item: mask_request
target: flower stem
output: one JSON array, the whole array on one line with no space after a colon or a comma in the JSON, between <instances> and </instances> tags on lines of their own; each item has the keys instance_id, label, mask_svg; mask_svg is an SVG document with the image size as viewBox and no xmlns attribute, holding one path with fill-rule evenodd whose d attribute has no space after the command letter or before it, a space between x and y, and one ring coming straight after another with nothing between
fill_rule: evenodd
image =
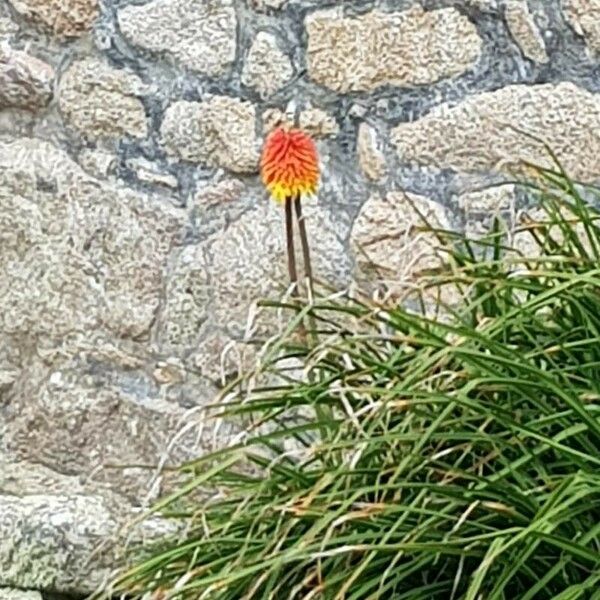
<instances>
[{"instance_id":1,"label":"flower stem","mask_svg":"<svg viewBox=\"0 0 600 600\"><path fill-rule=\"evenodd\" d=\"M309 298L312 299L313 295L313 278L308 237L306 227L301 205L301 198L299 194L294 201L295 206L302 247L303 258L305 274L308 286Z\"/></svg>"},{"instance_id":2,"label":"flower stem","mask_svg":"<svg viewBox=\"0 0 600 600\"><path fill-rule=\"evenodd\" d=\"M294 201L293 197L289 196L285 199L285 211L286 237L288 261L288 270L291 286L292 284L292 296L298 296L298 281L296 263L294 244L293 221L293 211L292 204Z\"/></svg>"}]
</instances>

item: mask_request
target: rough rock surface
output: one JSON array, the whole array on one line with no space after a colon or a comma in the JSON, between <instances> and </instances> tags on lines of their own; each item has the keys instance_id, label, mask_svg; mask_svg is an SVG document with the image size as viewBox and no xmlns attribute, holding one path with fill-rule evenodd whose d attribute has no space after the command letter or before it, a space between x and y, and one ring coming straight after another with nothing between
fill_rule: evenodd
<instances>
[{"instance_id":1,"label":"rough rock surface","mask_svg":"<svg viewBox=\"0 0 600 600\"><path fill-rule=\"evenodd\" d=\"M497 8L498 4L498 0L466 0L466 4L477 8L481 10L486 10L493 9Z\"/></svg>"},{"instance_id":2,"label":"rough rock surface","mask_svg":"<svg viewBox=\"0 0 600 600\"><path fill-rule=\"evenodd\" d=\"M439 245L435 234L423 231L424 223L419 216L417 210L425 217L431 226L444 229L450 229L449 215L444 207L420 195L400 192L391 192L384 196L375 193L363 206L354 223L351 235L351 242L360 279L378 286L383 286L386 292L398 297L409 296L420 274L429 269L439 268L444 263L443 254L438 251Z\"/></svg>"},{"instance_id":3,"label":"rough rock surface","mask_svg":"<svg viewBox=\"0 0 600 600\"><path fill-rule=\"evenodd\" d=\"M182 223L181 216L175 210L160 206L143 196L120 188L107 186L90 177L63 152L50 144L34 138L0 144L0 235L3 251L0 257L0 333L63 336L74 330L91 330L101 327L112 331L119 336L135 338L145 334L151 325L158 307L163 264L169 252L180 241Z\"/></svg>"},{"instance_id":4,"label":"rough rock surface","mask_svg":"<svg viewBox=\"0 0 600 600\"><path fill-rule=\"evenodd\" d=\"M117 158L115 154L101 150L86 148L83 148L78 157L79 165L87 172L95 178L105 179L115 173L117 162Z\"/></svg>"},{"instance_id":5,"label":"rough rock surface","mask_svg":"<svg viewBox=\"0 0 600 600\"><path fill-rule=\"evenodd\" d=\"M360 165L367 177L371 180L375 181L381 178L385 173L387 168L384 154L379 146L376 132L372 127L365 123L361 123L358 130L357 145L358 156Z\"/></svg>"},{"instance_id":6,"label":"rough rock surface","mask_svg":"<svg viewBox=\"0 0 600 600\"><path fill-rule=\"evenodd\" d=\"M596 54L600 53L600 0L561 0L561 1L566 18L577 33L585 38L589 48L592 52Z\"/></svg>"},{"instance_id":7,"label":"rough rock surface","mask_svg":"<svg viewBox=\"0 0 600 600\"><path fill-rule=\"evenodd\" d=\"M141 373L131 373L130 379L138 384L140 392L129 393L111 382L111 375L95 373L92 365L83 361L68 361L50 370L48 382L29 382L22 387L30 394L15 394L7 411L2 446L3 453L16 459L34 464L41 464L59 473L74 476L85 474L90 481L112 487L133 503L141 502L148 493L154 472L134 465L158 465L171 440L181 428L184 411L175 403L168 400L155 383ZM168 456L168 464L174 464L191 457L195 446L196 453L202 450L188 440L189 448L176 446ZM165 385L170 379L164 377L157 383ZM40 367L39 373L48 373Z\"/></svg>"},{"instance_id":8,"label":"rough rock surface","mask_svg":"<svg viewBox=\"0 0 600 600\"><path fill-rule=\"evenodd\" d=\"M169 173L164 172L152 162L142 157L130 159L126 162L127 167L133 171L140 182L151 184L171 189L177 189L178 185L178 179Z\"/></svg>"},{"instance_id":9,"label":"rough rock surface","mask_svg":"<svg viewBox=\"0 0 600 600\"><path fill-rule=\"evenodd\" d=\"M322 110L317 108L307 108L300 113L299 122L300 127L314 137L321 138L336 135L339 130L338 124L333 116Z\"/></svg>"},{"instance_id":10,"label":"rough rock surface","mask_svg":"<svg viewBox=\"0 0 600 600\"><path fill-rule=\"evenodd\" d=\"M267 32L259 32L249 50L242 74L242 80L244 84L255 89L263 99L273 94L288 82L293 74L293 67L289 58L281 49L280 44L275 36Z\"/></svg>"},{"instance_id":11,"label":"rough rock surface","mask_svg":"<svg viewBox=\"0 0 600 600\"><path fill-rule=\"evenodd\" d=\"M315 138L324 138L336 135L339 131L339 127L335 119L332 115L321 109L311 107L300 111L299 116L299 126L308 133ZM295 126L293 117L278 109L266 109L262 115L263 126L265 133L272 131L274 128L282 125Z\"/></svg>"},{"instance_id":12,"label":"rough rock surface","mask_svg":"<svg viewBox=\"0 0 600 600\"><path fill-rule=\"evenodd\" d=\"M481 40L473 24L453 8L428 11L416 6L403 12L389 13L374 11L358 17L344 18L341 8L313 13L307 17L306 28L308 35L307 59L309 75L316 82L339 92L371 90L383 85L415 86L433 83L442 79L459 75L473 67L481 53Z\"/></svg>"},{"instance_id":13,"label":"rough rock surface","mask_svg":"<svg viewBox=\"0 0 600 600\"><path fill-rule=\"evenodd\" d=\"M496 91L472 96L455 106L447 104L436 107L421 119L408 123L404 123L395 128L392 135L400 160L434 167L468 171L507 171L518 166L523 159L540 165L549 164L549 158L543 143L529 137L534 136L544 141L554 150L566 169L573 177L589 181L599 177L597 158L600 150L600 97L571 83L508 86Z\"/></svg>"},{"instance_id":14,"label":"rough rock surface","mask_svg":"<svg viewBox=\"0 0 600 600\"><path fill-rule=\"evenodd\" d=\"M519 210L515 216L511 233L511 247L517 252L513 254L525 260L541 257L542 251L540 244L541 237L538 230L543 227L557 244L564 243L564 234L560 226L551 223L547 212L538 206L534 206L526 209ZM578 223L574 228L584 249L591 255L596 251L591 247L584 223ZM577 220L577 216L564 207L560 210L564 218L571 220Z\"/></svg>"},{"instance_id":15,"label":"rough rock surface","mask_svg":"<svg viewBox=\"0 0 600 600\"><path fill-rule=\"evenodd\" d=\"M99 13L99 0L9 0L14 9L30 20L41 25L60 37L76 37L89 30L92 26Z\"/></svg>"},{"instance_id":16,"label":"rough rock surface","mask_svg":"<svg viewBox=\"0 0 600 600\"><path fill-rule=\"evenodd\" d=\"M146 50L167 55L187 69L214 76L222 74L234 61L236 49L236 27L237 21L233 0L152 0L145 4L127 6L119 11L118 19L120 28L126 38L133 44Z\"/></svg>"},{"instance_id":17,"label":"rough rock surface","mask_svg":"<svg viewBox=\"0 0 600 600\"><path fill-rule=\"evenodd\" d=\"M42 600L41 592L35 591L30 591L7 588L2 587L0 590L0 600Z\"/></svg>"},{"instance_id":18,"label":"rough rock surface","mask_svg":"<svg viewBox=\"0 0 600 600\"><path fill-rule=\"evenodd\" d=\"M78 561L80 574L88 577L90 593L101 581L100 574L96 569L80 572L82 558L92 553L97 545L113 533L115 524L111 520L110 514L100 498L76 495L60 498L44 495L34 495L23 498L7 495L0 495L0 565L4 580L12 585L81 592L80 582L69 581L69 573L74 571L72 562Z\"/></svg>"},{"instance_id":19,"label":"rough rock surface","mask_svg":"<svg viewBox=\"0 0 600 600\"><path fill-rule=\"evenodd\" d=\"M0 36L5 43L9 41L15 37L19 29L19 25L9 16L6 14L0 13Z\"/></svg>"},{"instance_id":20,"label":"rough rock surface","mask_svg":"<svg viewBox=\"0 0 600 600\"><path fill-rule=\"evenodd\" d=\"M538 28L530 11L526 0L509 0L506 4L506 18L508 26L513 37L520 47L524 55L531 60L541 63L546 63L548 60L544 40Z\"/></svg>"},{"instance_id":21,"label":"rough rock surface","mask_svg":"<svg viewBox=\"0 0 600 600\"><path fill-rule=\"evenodd\" d=\"M189 362L204 377L214 382L218 385L224 385L229 377L246 373L256 365L257 353L256 346L233 339L222 328L206 326L203 331L203 335L191 356Z\"/></svg>"},{"instance_id":22,"label":"rough rock surface","mask_svg":"<svg viewBox=\"0 0 600 600\"><path fill-rule=\"evenodd\" d=\"M94 180L54 145L32 138L0 144L0 322L0 584L82 594L91 591L115 560L115 554L95 555L98 544L116 533L117 518L113 508L105 506L108 497L117 508L143 503L151 488L154 472L128 465L175 463L200 451L188 437L169 449L170 443L181 428L185 409L167 395L168 386L154 384L142 368L152 359L136 340L147 335L157 313L165 258L182 238L182 214L140 194ZM32 474L43 465L48 469L47 479L59 484L36 483ZM87 488L75 489L79 477L88 480ZM129 351L124 347L126 338L132 339Z\"/></svg>"},{"instance_id":23,"label":"rough rock surface","mask_svg":"<svg viewBox=\"0 0 600 600\"><path fill-rule=\"evenodd\" d=\"M60 82L59 99L60 108L68 123L88 138L116 138L126 135L137 137L146 137L148 130L145 109L139 97L144 91L143 83L137 76L127 71L113 68L101 61L93 59L87 59L74 63L64 74Z\"/></svg>"},{"instance_id":24,"label":"rough rock surface","mask_svg":"<svg viewBox=\"0 0 600 600\"><path fill-rule=\"evenodd\" d=\"M0 106L34 109L46 106L52 97L52 87L55 73L53 67L45 62L25 52L13 49L8 46L0 46Z\"/></svg>"},{"instance_id":25,"label":"rough rock surface","mask_svg":"<svg viewBox=\"0 0 600 600\"><path fill-rule=\"evenodd\" d=\"M458 206L467 214L492 214L498 211L502 211L510 209L514 207L515 197L515 184L504 184L461 194L458 198Z\"/></svg>"},{"instance_id":26,"label":"rough rock surface","mask_svg":"<svg viewBox=\"0 0 600 600\"><path fill-rule=\"evenodd\" d=\"M201 102L179 101L167 108L161 130L163 144L168 154L185 160L214 167L222 167L238 173L256 172L258 165L259 148L255 130L256 113L255 108L251 103L227 96L213 96Z\"/></svg>"},{"instance_id":27,"label":"rough rock surface","mask_svg":"<svg viewBox=\"0 0 600 600\"><path fill-rule=\"evenodd\" d=\"M194 197L194 203L202 208L225 206L225 205L240 199L244 193L245 187L241 181L233 179L228 179L221 181L212 183L208 185L199 188Z\"/></svg>"},{"instance_id":28,"label":"rough rock surface","mask_svg":"<svg viewBox=\"0 0 600 600\"><path fill-rule=\"evenodd\" d=\"M279 9L284 6L284 4L289 0L248 0L249 5L253 8L258 10L273 9Z\"/></svg>"},{"instance_id":29,"label":"rough rock surface","mask_svg":"<svg viewBox=\"0 0 600 600\"><path fill-rule=\"evenodd\" d=\"M515 184L504 184L468 192L459 195L457 201L458 207L462 210L465 222L465 228L469 235L476 237L489 232L491 220L497 216L503 217L506 224L509 228L513 229L516 210L517 190Z\"/></svg>"},{"instance_id":30,"label":"rough rock surface","mask_svg":"<svg viewBox=\"0 0 600 600\"><path fill-rule=\"evenodd\" d=\"M0 494L0 567L4 584L13 587L31 588L81 595L91 593L107 578L119 553L115 535L122 527L124 532L127 523L107 498L106 491L104 496L66 492L60 495L55 495L46 490L40 493L24 495ZM151 520L134 530L134 539L151 538L168 530L167 526L159 521ZM27 600L23 598L8 596L7 600ZM128 518L132 519L134 515L129 513Z\"/></svg>"}]
</instances>

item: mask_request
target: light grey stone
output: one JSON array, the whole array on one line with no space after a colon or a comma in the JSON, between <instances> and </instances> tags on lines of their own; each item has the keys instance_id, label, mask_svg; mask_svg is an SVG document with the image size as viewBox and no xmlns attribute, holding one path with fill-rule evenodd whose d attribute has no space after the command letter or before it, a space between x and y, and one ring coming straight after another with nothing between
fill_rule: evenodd
<instances>
[{"instance_id":1,"label":"light grey stone","mask_svg":"<svg viewBox=\"0 0 600 600\"><path fill-rule=\"evenodd\" d=\"M194 196L194 204L203 209L218 206L224 207L233 202L240 200L244 192L245 186L241 181L234 179L223 179L223 180L206 184L199 187Z\"/></svg>"},{"instance_id":2,"label":"light grey stone","mask_svg":"<svg viewBox=\"0 0 600 600\"><path fill-rule=\"evenodd\" d=\"M236 98L225 96L212 96L201 102L180 101L173 104L166 110L161 129L162 142L167 154L181 159L214 167L221 167L237 173L252 173L258 170L259 144L256 134L256 108L250 103Z\"/></svg>"},{"instance_id":3,"label":"light grey stone","mask_svg":"<svg viewBox=\"0 0 600 600\"><path fill-rule=\"evenodd\" d=\"M31 496L23 498L9 495L0 495L0 572L5 583L16 586L71 592L93 591L108 571L99 572L93 567L85 567L84 562L99 544L115 532L116 524L101 499L75 495L62 498L44 495ZM86 581L86 589L82 590L80 585ZM76 572L78 581L72 577Z\"/></svg>"},{"instance_id":4,"label":"light grey stone","mask_svg":"<svg viewBox=\"0 0 600 600\"><path fill-rule=\"evenodd\" d=\"M379 143L376 132L372 127L365 123L361 123L358 130L357 147L359 162L364 173L370 180L375 181L383 177L387 170L386 160Z\"/></svg>"},{"instance_id":5,"label":"light grey stone","mask_svg":"<svg viewBox=\"0 0 600 600\"><path fill-rule=\"evenodd\" d=\"M308 107L301 111L300 110L298 126L313 137L321 139L337 135L339 132L339 127L334 116L324 110L314 107ZM295 125L292 117L282 110L275 108L269 108L262 113L263 127L266 134L275 128L284 125L292 127Z\"/></svg>"},{"instance_id":6,"label":"light grey stone","mask_svg":"<svg viewBox=\"0 0 600 600\"><path fill-rule=\"evenodd\" d=\"M92 331L74 331L58 338L46 337L40 337L36 349L36 353L46 366L51 367L75 356L83 364L103 364L122 372L143 369L146 363L153 360L150 349L141 341L115 337L109 332L98 330Z\"/></svg>"},{"instance_id":7,"label":"light grey stone","mask_svg":"<svg viewBox=\"0 0 600 600\"><path fill-rule=\"evenodd\" d=\"M281 294L289 284L286 268L285 239L281 206L271 201L262 201L225 231L217 234L206 242L211 251L207 256L206 268L212 277L216 324L227 328L232 332L241 332L246 326L249 308L258 300ZM304 205L304 210L311 247L314 272L316 277L334 284L340 285L347 280L349 261L333 224L334 217L313 201ZM296 234L296 252L298 257L299 273L302 278L302 265L298 235ZM246 282L240 290L237 281Z\"/></svg>"},{"instance_id":8,"label":"light grey stone","mask_svg":"<svg viewBox=\"0 0 600 600\"><path fill-rule=\"evenodd\" d=\"M175 209L159 205L148 198L121 187L107 185L89 176L62 151L49 143L34 139L20 139L0 144L0 242L4 251L0 254L0 333L19 335L61 337L73 331L107 330L123 337L138 337L148 333L158 307L163 268L167 256L182 236L183 214Z\"/></svg>"},{"instance_id":9,"label":"light grey stone","mask_svg":"<svg viewBox=\"0 0 600 600\"><path fill-rule=\"evenodd\" d=\"M17 340L1 333L0 334L0 401L18 379L21 373L22 366L23 350Z\"/></svg>"},{"instance_id":10,"label":"light grey stone","mask_svg":"<svg viewBox=\"0 0 600 600\"><path fill-rule=\"evenodd\" d=\"M507 0L505 11L506 20L511 34L521 49L524 55L531 60L541 63L545 63L549 61L546 51L544 40L536 24L530 11L526 0Z\"/></svg>"},{"instance_id":11,"label":"light grey stone","mask_svg":"<svg viewBox=\"0 0 600 600\"><path fill-rule=\"evenodd\" d=\"M343 7L314 12L306 18L306 29L308 36L307 59L309 76L316 82L338 92L365 91L387 84L402 86L415 86L434 83L440 80L460 75L473 67L480 56L482 43L474 24L452 7L426 12L418 4L406 11L393 13L373 11L362 16L350 18L343 17Z\"/></svg>"},{"instance_id":12,"label":"light grey stone","mask_svg":"<svg viewBox=\"0 0 600 600\"><path fill-rule=\"evenodd\" d=\"M191 245L183 248L177 257L175 264L171 270L167 283L165 304L161 311L158 323L159 336L164 348L181 351L187 348L192 348L197 344L202 327L209 317L209 313L212 296L210 275L207 271L206 265L205 250L202 246Z\"/></svg>"},{"instance_id":13,"label":"light grey stone","mask_svg":"<svg viewBox=\"0 0 600 600\"><path fill-rule=\"evenodd\" d=\"M37 591L33 591L19 590L7 588L0 587L0 600L42 600L42 595Z\"/></svg>"},{"instance_id":14,"label":"light grey stone","mask_svg":"<svg viewBox=\"0 0 600 600\"><path fill-rule=\"evenodd\" d=\"M274 35L267 32L261 31L256 35L247 55L242 73L242 82L246 85L255 89L262 98L267 98L284 86L292 78L294 71L290 58L282 51L280 43Z\"/></svg>"},{"instance_id":15,"label":"light grey stone","mask_svg":"<svg viewBox=\"0 0 600 600\"><path fill-rule=\"evenodd\" d=\"M190 358L190 362L201 375L219 385L225 384L228 378L246 373L256 364L259 350L255 345L234 339L219 329L213 331L209 330L204 331Z\"/></svg>"},{"instance_id":16,"label":"light grey stone","mask_svg":"<svg viewBox=\"0 0 600 600\"><path fill-rule=\"evenodd\" d=\"M514 208L516 193L516 186L513 184L503 184L501 185L493 186L474 191L464 193L458 196L458 205L467 215L480 213L491 214L500 211L510 210Z\"/></svg>"},{"instance_id":17,"label":"light grey stone","mask_svg":"<svg viewBox=\"0 0 600 600\"><path fill-rule=\"evenodd\" d=\"M169 357L167 360L158 362L155 367L152 374L156 382L162 385L166 385L183 382L186 378L186 374L185 367L181 361L176 357Z\"/></svg>"},{"instance_id":18,"label":"light grey stone","mask_svg":"<svg viewBox=\"0 0 600 600\"><path fill-rule=\"evenodd\" d=\"M118 157L113 153L95 149L83 148L78 157L79 163L84 170L95 178L105 179L114 174L118 163Z\"/></svg>"},{"instance_id":19,"label":"light grey stone","mask_svg":"<svg viewBox=\"0 0 600 600\"><path fill-rule=\"evenodd\" d=\"M2 429L2 451L13 459L34 464L42 464L56 473L82 478L98 487L121 494L124 503L141 504L149 492L155 472L152 468L144 468L139 465L158 466L165 457L167 465L178 464L204 451L203 441L192 434L171 447L170 443L184 426L184 411L177 403L169 401L153 381L138 374L131 376L128 390L111 381L111 375L93 372L78 356L48 369L30 367L31 381L25 382L11 391ZM170 383L181 383L186 376L179 371L178 380L171 375ZM155 382L163 385L167 382L164 368L163 380Z\"/></svg>"},{"instance_id":20,"label":"light grey stone","mask_svg":"<svg viewBox=\"0 0 600 600\"><path fill-rule=\"evenodd\" d=\"M61 111L69 125L73 127L84 137L89 139L118 138L128 135L137 138L144 138L148 133L148 126L144 107L139 97L143 94L145 89L140 79L135 75L127 71L113 68L101 60L93 59L84 59L73 64L62 76L59 89L59 103Z\"/></svg>"},{"instance_id":21,"label":"light grey stone","mask_svg":"<svg viewBox=\"0 0 600 600\"><path fill-rule=\"evenodd\" d=\"M596 54L600 53L600 0L561 0L561 4L565 15L568 21L577 33L585 38L588 47L592 54Z\"/></svg>"},{"instance_id":22,"label":"light grey stone","mask_svg":"<svg viewBox=\"0 0 600 600\"><path fill-rule=\"evenodd\" d=\"M546 254L539 243L549 236L559 245L565 242L564 233L560 226L554 222L554 217L550 216L546 210L537 205L527 209L522 209L517 212L513 221L510 233L510 247L514 250L509 253L510 258L514 259L518 256L517 266L521 260L531 259L535 260ZM578 217L567 208L563 206L560 210L561 215L564 219L569 220L573 223L573 229L586 252L591 256L595 255L595 250L592 246L584 224L578 221Z\"/></svg>"},{"instance_id":23,"label":"light grey stone","mask_svg":"<svg viewBox=\"0 0 600 600\"><path fill-rule=\"evenodd\" d=\"M54 69L48 64L25 52L14 49L3 43L0 47L0 105L4 107L13 107L31 109L36 109L46 106L51 99L54 76Z\"/></svg>"},{"instance_id":24,"label":"light grey stone","mask_svg":"<svg viewBox=\"0 0 600 600\"><path fill-rule=\"evenodd\" d=\"M498 8L498 0L466 0L466 5L476 7L477 9L484 10L490 10Z\"/></svg>"},{"instance_id":25,"label":"light grey stone","mask_svg":"<svg viewBox=\"0 0 600 600\"><path fill-rule=\"evenodd\" d=\"M9 387L15 382L18 377L18 370L10 370L4 369L0 371L0 391Z\"/></svg>"},{"instance_id":26,"label":"light grey stone","mask_svg":"<svg viewBox=\"0 0 600 600\"><path fill-rule=\"evenodd\" d=\"M502 216L508 228L513 229L516 212L516 202L517 196L515 184L502 184L464 193L458 196L457 203L463 213L465 222L465 232L472 238L478 238L489 232L492 219Z\"/></svg>"},{"instance_id":27,"label":"light grey stone","mask_svg":"<svg viewBox=\"0 0 600 600\"><path fill-rule=\"evenodd\" d=\"M0 14L0 38L6 42L12 40L15 36L19 29L19 25L8 15Z\"/></svg>"},{"instance_id":28,"label":"light grey stone","mask_svg":"<svg viewBox=\"0 0 600 600\"><path fill-rule=\"evenodd\" d=\"M40 589L61 594L86 595L95 591L107 579L118 559L122 559L122 549L125 543L124 534L130 535L132 541L139 543L173 531L168 524L157 519L151 519L135 527L125 527L135 518L135 513L120 513L108 499L99 495L87 495L71 491L65 488L61 494L53 494L47 491L37 494L12 494L0 493L0 575L4 585L26 589ZM8 596L7 600L27 600L23 598ZM4 597L0 588L0 599Z\"/></svg>"},{"instance_id":29,"label":"light grey stone","mask_svg":"<svg viewBox=\"0 0 600 600\"><path fill-rule=\"evenodd\" d=\"M270 9L268 8L275 9L279 9L283 7L288 0L248 0L249 5L253 8L259 10Z\"/></svg>"},{"instance_id":30,"label":"light grey stone","mask_svg":"<svg viewBox=\"0 0 600 600\"><path fill-rule=\"evenodd\" d=\"M162 170L156 165L150 161L140 157L127 160L127 166L135 172L138 179L142 182L167 188L174 190L178 188L178 181L176 177Z\"/></svg>"},{"instance_id":31,"label":"light grey stone","mask_svg":"<svg viewBox=\"0 0 600 600\"><path fill-rule=\"evenodd\" d=\"M119 25L124 36L133 44L143 49L167 55L187 69L214 76L223 74L234 62L236 50L236 33L237 21L233 0L152 0L144 5L131 5L120 10L118 14Z\"/></svg>"},{"instance_id":32,"label":"light grey stone","mask_svg":"<svg viewBox=\"0 0 600 600\"><path fill-rule=\"evenodd\" d=\"M9 0L15 10L27 18L49 30L56 35L62 37L77 37L90 30L99 13L99 0Z\"/></svg>"},{"instance_id":33,"label":"light grey stone","mask_svg":"<svg viewBox=\"0 0 600 600\"><path fill-rule=\"evenodd\" d=\"M543 143L529 136L543 140L556 154L572 177L586 181L597 180L600 175L597 158L600 153L600 97L569 82L555 84L525 85L511 85L492 92L487 92L471 96L455 106L444 104L436 107L421 119L408 123L402 123L393 130L392 136L400 161L438 168L469 172L499 171L514 174L514 170L521 168L523 160L544 166L552 166L552 162Z\"/></svg>"},{"instance_id":34,"label":"light grey stone","mask_svg":"<svg viewBox=\"0 0 600 600\"><path fill-rule=\"evenodd\" d=\"M336 135L339 131L339 127L334 116L321 109L312 107L301 111L299 119L299 124L301 128L314 137L319 138L324 138Z\"/></svg>"},{"instance_id":35,"label":"light grey stone","mask_svg":"<svg viewBox=\"0 0 600 600\"><path fill-rule=\"evenodd\" d=\"M445 207L422 196L404 192L391 192L384 196L377 194L372 195L362 207L353 225L351 236L351 246L353 250L357 269L356 278L370 289L381 289L386 293L397 299L407 299L413 297L414 292L419 289L420 277L429 270L441 268L445 263L445 255L435 234L426 230L421 214L431 227L447 230L451 228L449 213ZM423 289L423 294L427 297L427 291ZM449 301L450 295L444 299Z\"/></svg>"}]
</instances>

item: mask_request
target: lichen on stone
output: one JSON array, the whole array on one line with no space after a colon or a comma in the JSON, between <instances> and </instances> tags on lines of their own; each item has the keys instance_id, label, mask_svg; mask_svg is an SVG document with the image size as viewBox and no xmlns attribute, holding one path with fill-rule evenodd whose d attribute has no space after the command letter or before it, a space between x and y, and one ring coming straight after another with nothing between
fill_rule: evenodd
<instances>
[{"instance_id":1,"label":"lichen on stone","mask_svg":"<svg viewBox=\"0 0 600 600\"><path fill-rule=\"evenodd\" d=\"M55 72L51 65L25 52L13 49L9 46L0 46L0 107L14 107L34 110L46 106L52 98Z\"/></svg>"},{"instance_id":2,"label":"lichen on stone","mask_svg":"<svg viewBox=\"0 0 600 600\"><path fill-rule=\"evenodd\" d=\"M90 30L99 13L99 0L9 0L15 10L30 20L44 27L59 37L77 37Z\"/></svg>"},{"instance_id":3,"label":"lichen on stone","mask_svg":"<svg viewBox=\"0 0 600 600\"><path fill-rule=\"evenodd\" d=\"M600 54L600 0L561 0L561 4L565 16L569 23L579 35L583 37L591 53L596 55Z\"/></svg>"},{"instance_id":4,"label":"lichen on stone","mask_svg":"<svg viewBox=\"0 0 600 600\"><path fill-rule=\"evenodd\" d=\"M305 22L308 38L307 59L309 76L316 82L340 93L373 90L382 85L415 86L434 83L440 80L460 75L473 67L481 54L482 43L474 25L453 7L432 11L424 11L419 5L405 11L393 13L374 11L358 17L344 17L341 8L324 10L309 14Z\"/></svg>"},{"instance_id":5,"label":"lichen on stone","mask_svg":"<svg viewBox=\"0 0 600 600\"><path fill-rule=\"evenodd\" d=\"M68 124L77 130L83 137L91 139L118 138L127 135L137 138L144 138L148 133L148 126L145 109L140 97L144 92L143 82L135 75L125 70L113 68L103 61L94 59L84 59L73 64L62 76L59 89L59 106Z\"/></svg>"},{"instance_id":6,"label":"lichen on stone","mask_svg":"<svg viewBox=\"0 0 600 600\"><path fill-rule=\"evenodd\" d=\"M276 92L292 78L294 71L290 58L282 51L280 43L273 34L261 31L255 38L247 54L242 72L242 79L243 83L255 89L263 98L267 98Z\"/></svg>"},{"instance_id":7,"label":"lichen on stone","mask_svg":"<svg viewBox=\"0 0 600 600\"><path fill-rule=\"evenodd\" d=\"M118 11L119 26L124 36L133 44L142 49L168 56L179 65L196 72L216 76L223 74L234 61L236 50L236 32L237 20L233 0L152 0L146 4L126 6Z\"/></svg>"},{"instance_id":8,"label":"lichen on stone","mask_svg":"<svg viewBox=\"0 0 600 600\"><path fill-rule=\"evenodd\" d=\"M545 144L554 150L568 172L575 178L592 181L598 177L597 157L600 152L600 96L570 83L527 85L510 85L495 91L470 96L456 105L444 104L436 107L422 118L413 122L400 124L392 131L392 139L397 149L399 159L403 162L470 172L498 171L507 173L521 166L523 160L542 165L550 165L550 159Z\"/></svg>"},{"instance_id":9,"label":"lichen on stone","mask_svg":"<svg viewBox=\"0 0 600 600\"><path fill-rule=\"evenodd\" d=\"M530 11L526 0L508 0L506 4L505 13L508 26L513 37L520 47L524 55L531 60L541 63L545 63L549 61L543 37L536 25L534 18Z\"/></svg>"},{"instance_id":10,"label":"lichen on stone","mask_svg":"<svg viewBox=\"0 0 600 600\"><path fill-rule=\"evenodd\" d=\"M212 96L200 102L179 101L174 103L166 110L161 129L162 143L168 154L187 161L214 167L222 167L237 173L252 173L258 170L259 145L256 133L256 109L251 103L228 96Z\"/></svg>"}]
</instances>

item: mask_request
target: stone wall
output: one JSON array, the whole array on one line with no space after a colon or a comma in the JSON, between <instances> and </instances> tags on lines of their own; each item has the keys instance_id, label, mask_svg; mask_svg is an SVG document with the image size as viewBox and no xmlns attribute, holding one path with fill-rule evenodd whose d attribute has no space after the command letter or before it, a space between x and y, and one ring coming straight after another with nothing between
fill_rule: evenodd
<instances>
[{"instance_id":1,"label":"stone wall","mask_svg":"<svg viewBox=\"0 0 600 600\"><path fill-rule=\"evenodd\" d=\"M256 298L279 295L286 285L280 208L268 201L256 174L261 140L272 126L295 116L318 141L323 171L320 197L306 206L318 277L342 287L352 280L384 279L388 290L404 287L433 258L426 238L414 233L415 206L440 225L480 230L482 220L498 209L516 220L520 191L506 181L519 159L546 161L543 147L522 132L546 139L574 175L588 182L600 178L600 0L0 0L0 598L13 598L2 586L83 595L99 583L111 565L118 527L154 498L168 482L143 465L180 461L225 438L229 433L198 428L198 409L214 396L222 377L253 358L246 340L249 310ZM269 320L252 310L254 331L268 330ZM135 533L146 536L161 530L158 521Z\"/></svg>"}]
</instances>

